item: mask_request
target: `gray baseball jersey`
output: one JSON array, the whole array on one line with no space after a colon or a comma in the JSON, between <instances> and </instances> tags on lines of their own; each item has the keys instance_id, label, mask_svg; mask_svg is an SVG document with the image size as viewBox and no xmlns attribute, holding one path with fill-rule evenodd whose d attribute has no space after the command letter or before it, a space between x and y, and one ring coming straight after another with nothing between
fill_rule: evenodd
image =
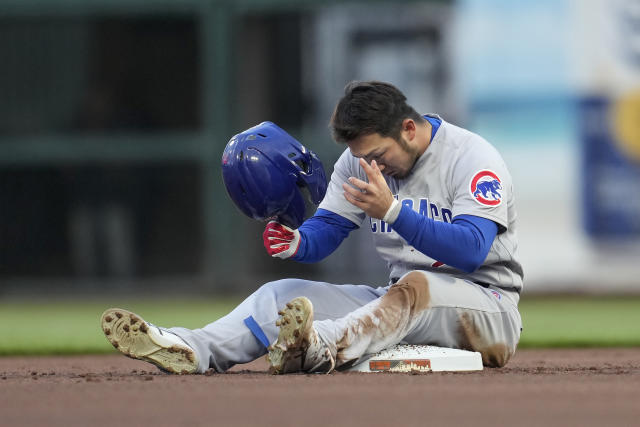
<instances>
[{"instance_id":1,"label":"gray baseball jersey","mask_svg":"<svg viewBox=\"0 0 640 427\"><path fill-rule=\"evenodd\" d=\"M375 218L369 218L373 238L378 252L390 267L390 280L396 279L413 270L441 272L470 281L497 286L509 291L521 291L523 282L523 270L517 257L516 214L511 176L501 156L493 146L480 136L443 120L426 151L420 156L410 174L403 179L384 176L395 197L404 205L437 221L451 222L456 216L464 214L490 219L499 225L499 231L484 262L477 270L470 274L443 264L412 247L387 224ZM342 185L352 176L368 182L366 174L348 148L336 162L326 195L319 207L331 211L361 226L368 216L344 198Z\"/></svg>"}]
</instances>

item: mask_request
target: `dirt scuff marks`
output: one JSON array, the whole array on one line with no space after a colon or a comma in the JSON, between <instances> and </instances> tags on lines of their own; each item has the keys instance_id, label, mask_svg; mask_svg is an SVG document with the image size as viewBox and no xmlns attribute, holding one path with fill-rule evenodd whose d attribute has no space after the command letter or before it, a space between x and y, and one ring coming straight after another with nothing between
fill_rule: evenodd
<instances>
[{"instance_id":1,"label":"dirt scuff marks","mask_svg":"<svg viewBox=\"0 0 640 427\"><path fill-rule=\"evenodd\" d=\"M336 361L338 366L353 360L363 354L378 351L391 343L396 343L406 335L412 324L416 314L428 308L430 301L429 284L425 275L417 270L405 275L395 284L390 287L387 293L371 305L372 310L355 316L350 320L344 334L336 343L337 350Z\"/></svg>"},{"instance_id":2,"label":"dirt scuff marks","mask_svg":"<svg viewBox=\"0 0 640 427\"><path fill-rule=\"evenodd\" d=\"M490 367L501 367L505 366L513 354L512 350L504 343L488 343L469 313L464 311L460 317L460 349L480 352L482 357L483 365Z\"/></svg>"}]
</instances>

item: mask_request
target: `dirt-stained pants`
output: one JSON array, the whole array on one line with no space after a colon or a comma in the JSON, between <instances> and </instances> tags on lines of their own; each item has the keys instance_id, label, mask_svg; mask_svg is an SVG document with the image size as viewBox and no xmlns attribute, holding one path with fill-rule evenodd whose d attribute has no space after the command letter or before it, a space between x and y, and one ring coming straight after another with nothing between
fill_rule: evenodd
<instances>
[{"instance_id":1,"label":"dirt-stained pants","mask_svg":"<svg viewBox=\"0 0 640 427\"><path fill-rule=\"evenodd\" d=\"M226 316L199 329L192 330L180 327L170 328L193 347L199 359L198 373L212 368L221 373L235 364L249 362L265 354L267 349L244 322L250 316L261 329L269 342L275 341L279 332L274 322L278 319L277 313L290 299L305 295L314 305L314 325L320 336L330 347L336 356L339 365L357 360L397 343L426 344L455 348L471 349L482 353L484 364L491 366L504 366L515 350L520 336L521 321L517 308L518 296L492 287L488 288L443 274L419 272L410 272L392 286L374 288L364 285L340 285L296 279L287 279L266 283Z\"/></svg>"},{"instance_id":2,"label":"dirt-stained pants","mask_svg":"<svg viewBox=\"0 0 640 427\"><path fill-rule=\"evenodd\" d=\"M336 357L336 367L356 363L369 355L399 343L414 344L424 344L477 351L481 353L484 366L503 367L515 352L520 337L521 321L517 306L517 296L508 294L498 288L486 287L442 274L412 271L401 278L381 297L339 319L314 322L314 326Z\"/></svg>"}]
</instances>

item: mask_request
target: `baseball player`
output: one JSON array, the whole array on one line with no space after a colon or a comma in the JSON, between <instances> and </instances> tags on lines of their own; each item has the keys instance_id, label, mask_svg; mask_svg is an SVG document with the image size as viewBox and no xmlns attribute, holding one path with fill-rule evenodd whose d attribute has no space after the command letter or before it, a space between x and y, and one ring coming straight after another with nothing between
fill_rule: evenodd
<instances>
[{"instance_id":1,"label":"baseball player","mask_svg":"<svg viewBox=\"0 0 640 427\"><path fill-rule=\"evenodd\" d=\"M271 257L314 263L331 254L354 228L368 227L378 252L388 264L390 272L388 285L376 288L364 285L339 285L290 278L264 284L226 316L200 329L158 328L125 309L109 309L102 316L102 327L109 341L126 355L151 362L168 372L201 373L211 368L221 373L237 363L247 363L266 353L272 374L305 371L326 373L351 366L372 354L399 343L432 345L480 351L485 366L503 367L516 350L522 325L517 307L524 274L517 257L516 216L512 179L499 153L483 138L433 115L420 115L407 103L404 95L391 84L372 81L350 83L336 106L330 124L334 140L347 146L335 165L327 187L318 158L273 123L265 122L238 135L229 142L223 156L223 172L229 193L241 210L256 219L276 218L268 223L262 238ZM320 203L315 215L303 222L305 193L312 203Z\"/></svg>"}]
</instances>

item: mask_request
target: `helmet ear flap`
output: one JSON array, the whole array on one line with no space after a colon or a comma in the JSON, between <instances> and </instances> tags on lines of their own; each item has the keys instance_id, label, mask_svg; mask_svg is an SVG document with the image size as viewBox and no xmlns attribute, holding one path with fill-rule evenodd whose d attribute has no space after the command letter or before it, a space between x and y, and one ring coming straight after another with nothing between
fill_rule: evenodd
<instances>
[{"instance_id":1,"label":"helmet ear flap","mask_svg":"<svg viewBox=\"0 0 640 427\"><path fill-rule=\"evenodd\" d=\"M300 193L296 192L291 200L288 205L285 211L277 215L277 221L289 227L295 229L301 225L305 218L306 209L304 200Z\"/></svg>"},{"instance_id":2,"label":"helmet ear flap","mask_svg":"<svg viewBox=\"0 0 640 427\"><path fill-rule=\"evenodd\" d=\"M324 169L322 164L318 157L313 152L309 151L309 159L308 164L309 172L305 175L301 177L305 184L308 191L310 201L316 206L320 204L326 193L327 187L327 181Z\"/></svg>"}]
</instances>

